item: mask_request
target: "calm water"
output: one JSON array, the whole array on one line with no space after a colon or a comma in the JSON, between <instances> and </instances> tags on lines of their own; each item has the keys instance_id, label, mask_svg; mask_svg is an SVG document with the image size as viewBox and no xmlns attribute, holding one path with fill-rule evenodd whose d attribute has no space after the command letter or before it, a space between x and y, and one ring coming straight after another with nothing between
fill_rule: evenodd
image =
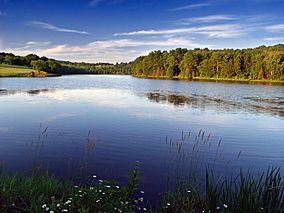
<instances>
[{"instance_id":1,"label":"calm water","mask_svg":"<svg viewBox=\"0 0 284 213\"><path fill-rule=\"evenodd\" d=\"M284 166L284 86L274 86L204 82L162 81L133 78L129 76L65 76L56 78L10 78L0 79L0 159L3 163L6 172L20 172L28 175L36 164L41 164L43 168L48 168L50 172L62 178L85 179L94 174L101 178L115 178L125 183L128 173L135 161L139 161L141 165L141 186L146 192L146 196L151 197L159 195L163 190L166 177L174 173L177 154L174 149L181 139L182 135L187 137L191 132L182 149L186 151L192 150L192 144L197 140L201 140L199 151L185 160L184 164L186 168L191 168L194 160L212 164L217 172L228 174L235 173L241 166L245 168L266 169L269 165ZM210 134L209 141L203 141Z\"/></svg>"}]
</instances>

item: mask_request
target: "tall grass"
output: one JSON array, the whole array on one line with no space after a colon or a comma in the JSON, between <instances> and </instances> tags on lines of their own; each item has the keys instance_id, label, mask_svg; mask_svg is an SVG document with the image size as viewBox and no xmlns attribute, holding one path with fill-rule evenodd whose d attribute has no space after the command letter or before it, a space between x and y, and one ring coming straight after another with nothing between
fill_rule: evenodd
<instances>
[{"instance_id":1,"label":"tall grass","mask_svg":"<svg viewBox=\"0 0 284 213\"><path fill-rule=\"evenodd\" d=\"M139 200L135 198L134 194L138 186L138 178L139 164L135 164L133 171L130 173L129 178L128 185L124 186L119 186L118 182L114 181L100 180L94 174L90 179L88 184L80 186L75 185L70 182L60 182L55 178L47 174L49 173L42 173L38 170L30 177L25 177L18 175L11 176L3 175L0 176L0 212L28 212L32 213L51 212L70 212L75 213L82 212L127 212L146 211L147 209L141 196L140 196Z\"/></svg>"}]
</instances>

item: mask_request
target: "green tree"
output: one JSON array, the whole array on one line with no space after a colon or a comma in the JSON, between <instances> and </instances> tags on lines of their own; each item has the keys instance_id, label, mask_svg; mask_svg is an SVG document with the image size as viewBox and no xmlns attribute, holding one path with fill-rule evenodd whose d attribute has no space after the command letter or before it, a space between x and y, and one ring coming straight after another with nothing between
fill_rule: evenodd
<instances>
[{"instance_id":1,"label":"green tree","mask_svg":"<svg viewBox=\"0 0 284 213\"><path fill-rule=\"evenodd\" d=\"M32 66L31 63L33 60L39 60L39 56L38 56L34 54L30 54L26 56L25 55L26 65L27 66Z\"/></svg>"},{"instance_id":2,"label":"green tree","mask_svg":"<svg viewBox=\"0 0 284 213\"><path fill-rule=\"evenodd\" d=\"M31 63L32 68L39 71L48 71L48 63L42 60L32 60Z\"/></svg>"},{"instance_id":3,"label":"green tree","mask_svg":"<svg viewBox=\"0 0 284 213\"><path fill-rule=\"evenodd\" d=\"M56 73L57 70L61 68L61 65L59 63L52 59L48 59L47 61L48 69L49 72Z\"/></svg>"}]
</instances>

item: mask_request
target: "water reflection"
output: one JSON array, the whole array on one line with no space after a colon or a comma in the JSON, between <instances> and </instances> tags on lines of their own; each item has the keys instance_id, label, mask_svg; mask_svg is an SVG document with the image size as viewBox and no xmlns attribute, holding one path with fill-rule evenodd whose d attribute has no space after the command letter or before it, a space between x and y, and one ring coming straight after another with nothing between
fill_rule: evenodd
<instances>
[{"instance_id":1,"label":"water reflection","mask_svg":"<svg viewBox=\"0 0 284 213\"><path fill-rule=\"evenodd\" d=\"M31 153L35 152L35 146L39 136L44 137L44 143L41 143L40 156L41 163L47 166L51 172L61 177L81 177L81 169L87 158L90 171L102 178L111 179L125 180L127 172L131 170L132 163L139 159L142 166L142 171L141 181L148 196L151 192L154 197L164 188L164 175L168 175L168 169L165 164L169 156L173 158L178 157L181 141L185 143L186 150L197 150L195 154L201 154L192 159L214 161L217 147L221 163L216 164L216 169L223 172L238 171L240 166L244 167L251 165L263 169L269 165L283 165L284 112L284 87L270 87L233 84L221 84L173 81L158 81L143 79L137 79L125 76L120 77L114 76L66 76L59 78L31 79L1 79L0 92L0 160L5 161L5 170L9 172L25 172L30 170L36 159ZM86 152L95 146L91 143L86 145L86 137L89 130L94 131L94 138L101 140L94 153ZM212 147L208 141L199 143L194 147L195 136L206 139L206 134L201 133L195 134L200 129L204 129L208 134L212 132ZM189 138L187 130L193 133L190 140L185 140L185 134ZM225 143L219 147L217 142L221 137ZM173 164L169 171L176 171ZM238 154L241 149L241 159L238 159ZM181 130L186 132L181 138ZM47 126L49 131L44 131ZM228 167L227 161L231 161Z\"/></svg>"},{"instance_id":2,"label":"water reflection","mask_svg":"<svg viewBox=\"0 0 284 213\"><path fill-rule=\"evenodd\" d=\"M5 96L21 94L36 95L38 95L42 93L48 93L55 92L55 90L53 89L39 89L23 90L14 90L0 89L0 96Z\"/></svg>"},{"instance_id":3,"label":"water reflection","mask_svg":"<svg viewBox=\"0 0 284 213\"><path fill-rule=\"evenodd\" d=\"M183 95L164 92L154 91L156 92L145 93L146 97L152 102L166 104L171 104L177 107L183 107L188 106L194 108L211 108L227 112L245 111L249 112L258 113L266 113L279 116L284 117L284 98L282 97L265 98L255 97L243 97L242 102L222 99L220 98L211 97L206 95L202 95L194 94L187 96Z\"/></svg>"}]
</instances>

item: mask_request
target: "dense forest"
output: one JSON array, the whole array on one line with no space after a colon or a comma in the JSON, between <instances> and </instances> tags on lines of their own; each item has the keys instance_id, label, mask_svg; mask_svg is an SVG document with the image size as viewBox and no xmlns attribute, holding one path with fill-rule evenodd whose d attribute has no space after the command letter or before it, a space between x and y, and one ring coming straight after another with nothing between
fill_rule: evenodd
<instances>
[{"instance_id":1,"label":"dense forest","mask_svg":"<svg viewBox=\"0 0 284 213\"><path fill-rule=\"evenodd\" d=\"M29 67L36 70L44 71L48 73L64 75L69 74L131 74L131 65L127 63L120 63L115 64L105 63L86 63L82 62L78 63L66 61L60 61L52 59L45 57L40 57L34 54L30 54L26 56L16 56L11 53L0 53L0 64L15 65Z\"/></svg>"},{"instance_id":2,"label":"dense forest","mask_svg":"<svg viewBox=\"0 0 284 213\"><path fill-rule=\"evenodd\" d=\"M179 48L169 51L155 51L146 56L138 57L132 64L132 75L137 76L152 77L159 78L163 77L168 78L184 78L188 79L201 78L239 79L262 80L284 80L284 45L279 44L271 47L262 46L254 48L238 50L228 49L221 50L197 49L191 50Z\"/></svg>"}]
</instances>

